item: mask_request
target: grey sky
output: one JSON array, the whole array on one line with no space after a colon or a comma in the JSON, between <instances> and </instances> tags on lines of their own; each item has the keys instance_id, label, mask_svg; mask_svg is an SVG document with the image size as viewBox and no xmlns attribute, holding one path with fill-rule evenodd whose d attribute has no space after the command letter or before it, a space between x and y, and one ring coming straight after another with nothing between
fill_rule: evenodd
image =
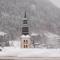
<instances>
[{"instance_id":1,"label":"grey sky","mask_svg":"<svg viewBox=\"0 0 60 60\"><path fill-rule=\"evenodd\" d=\"M50 0L53 4L60 8L60 0Z\"/></svg>"}]
</instances>

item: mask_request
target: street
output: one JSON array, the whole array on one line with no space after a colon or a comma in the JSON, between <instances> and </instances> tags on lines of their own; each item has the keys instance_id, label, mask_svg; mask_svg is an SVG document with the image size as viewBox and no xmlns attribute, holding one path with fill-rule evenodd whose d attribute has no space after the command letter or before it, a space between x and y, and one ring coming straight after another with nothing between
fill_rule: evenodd
<instances>
[{"instance_id":1,"label":"street","mask_svg":"<svg viewBox=\"0 0 60 60\"><path fill-rule=\"evenodd\" d=\"M14 57L0 57L0 60L60 60L60 57L43 57L35 58L37 57L33 58L24 58L20 57L22 58Z\"/></svg>"}]
</instances>

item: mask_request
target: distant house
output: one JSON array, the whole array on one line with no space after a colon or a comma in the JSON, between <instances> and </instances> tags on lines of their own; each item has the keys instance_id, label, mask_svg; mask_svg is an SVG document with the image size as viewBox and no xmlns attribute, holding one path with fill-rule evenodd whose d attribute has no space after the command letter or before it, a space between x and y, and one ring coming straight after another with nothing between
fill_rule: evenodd
<instances>
[{"instance_id":1,"label":"distant house","mask_svg":"<svg viewBox=\"0 0 60 60\"><path fill-rule=\"evenodd\" d=\"M4 32L0 31L0 46L6 46L8 42L7 43L8 38L7 40L8 37L8 34Z\"/></svg>"},{"instance_id":2,"label":"distant house","mask_svg":"<svg viewBox=\"0 0 60 60\"><path fill-rule=\"evenodd\" d=\"M39 48L40 42L40 38L39 40L40 35L36 33L32 33L31 35L32 43L34 47L35 48Z\"/></svg>"}]
</instances>

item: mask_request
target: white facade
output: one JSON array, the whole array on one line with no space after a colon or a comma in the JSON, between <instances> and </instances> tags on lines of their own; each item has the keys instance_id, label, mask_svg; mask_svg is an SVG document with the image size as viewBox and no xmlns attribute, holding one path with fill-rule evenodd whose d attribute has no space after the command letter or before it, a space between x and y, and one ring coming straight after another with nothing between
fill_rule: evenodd
<instances>
[{"instance_id":1,"label":"white facade","mask_svg":"<svg viewBox=\"0 0 60 60\"><path fill-rule=\"evenodd\" d=\"M28 35L22 35L21 38L21 48L31 48L31 37Z\"/></svg>"}]
</instances>

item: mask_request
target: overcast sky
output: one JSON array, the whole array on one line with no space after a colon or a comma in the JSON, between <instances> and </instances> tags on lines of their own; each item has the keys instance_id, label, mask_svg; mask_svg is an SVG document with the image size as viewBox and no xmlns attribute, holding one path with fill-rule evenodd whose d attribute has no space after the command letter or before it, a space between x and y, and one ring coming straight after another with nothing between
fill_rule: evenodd
<instances>
[{"instance_id":1,"label":"overcast sky","mask_svg":"<svg viewBox=\"0 0 60 60\"><path fill-rule=\"evenodd\" d=\"M60 8L60 0L51 0L51 2L55 5Z\"/></svg>"}]
</instances>

